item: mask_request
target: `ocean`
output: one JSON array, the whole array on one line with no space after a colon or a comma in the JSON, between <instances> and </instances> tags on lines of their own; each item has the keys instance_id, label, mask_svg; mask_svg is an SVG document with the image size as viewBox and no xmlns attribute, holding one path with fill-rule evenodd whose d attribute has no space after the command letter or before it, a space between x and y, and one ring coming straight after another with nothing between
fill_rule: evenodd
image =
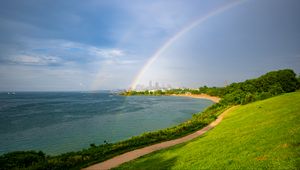
<instances>
[{"instance_id":1,"label":"ocean","mask_svg":"<svg viewBox=\"0 0 300 170\"><path fill-rule=\"evenodd\" d=\"M173 126L190 119L194 113L201 111L214 102L204 99L197 99L184 97L164 96L122 96L106 92L89 93L87 92L17 92L16 94L0 93L0 154L20 150L41 150L48 154L55 155L66 152L72 151L76 151L89 147L92 143L97 145L102 144L106 141L110 143L126 139L149 131L153 131Z\"/></svg>"}]
</instances>

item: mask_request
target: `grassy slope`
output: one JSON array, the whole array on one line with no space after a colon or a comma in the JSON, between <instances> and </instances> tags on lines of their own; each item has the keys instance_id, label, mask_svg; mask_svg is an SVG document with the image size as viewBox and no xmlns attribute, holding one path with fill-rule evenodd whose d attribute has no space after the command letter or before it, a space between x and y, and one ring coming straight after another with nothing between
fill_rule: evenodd
<instances>
[{"instance_id":1,"label":"grassy slope","mask_svg":"<svg viewBox=\"0 0 300 170\"><path fill-rule=\"evenodd\" d=\"M274 169L300 169L300 92L294 92L254 103L237 107L235 110L227 114L221 123L215 128L203 136L187 143L178 145L174 147L156 152L122 165L119 169L211 169L259 169L263 168Z\"/></svg>"}]
</instances>

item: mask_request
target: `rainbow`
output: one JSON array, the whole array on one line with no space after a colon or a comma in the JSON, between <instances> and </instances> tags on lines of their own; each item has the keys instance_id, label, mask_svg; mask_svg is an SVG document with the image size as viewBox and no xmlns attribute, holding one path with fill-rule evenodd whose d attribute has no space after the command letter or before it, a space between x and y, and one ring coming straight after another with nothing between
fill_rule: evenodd
<instances>
[{"instance_id":1,"label":"rainbow","mask_svg":"<svg viewBox=\"0 0 300 170\"><path fill-rule=\"evenodd\" d=\"M132 90L136 89L136 87L139 82L141 78L149 67L151 66L153 62L157 60L166 49L172 45L175 41L188 32L197 26L201 25L204 22L210 18L219 14L240 4L245 1L243 0L237 0L224 5L210 12L203 16L202 16L189 24L179 31L173 36L164 43L162 47L161 47L152 55L139 72L136 76L131 84L129 89Z\"/></svg>"}]
</instances>

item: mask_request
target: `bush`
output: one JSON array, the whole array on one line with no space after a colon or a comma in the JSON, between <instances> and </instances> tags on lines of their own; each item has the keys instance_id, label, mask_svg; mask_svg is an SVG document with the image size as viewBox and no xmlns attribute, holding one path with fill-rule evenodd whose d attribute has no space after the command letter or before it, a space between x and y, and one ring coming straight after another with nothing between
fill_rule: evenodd
<instances>
[{"instance_id":1,"label":"bush","mask_svg":"<svg viewBox=\"0 0 300 170\"><path fill-rule=\"evenodd\" d=\"M40 164L45 161L46 158L44 153L40 151L39 152L33 151L15 151L17 152L13 152L5 154L1 156L0 157L0 163L1 167L0 168L1 170L8 169L12 169L16 167L23 168L32 167L30 166L35 166L36 164Z\"/></svg>"}]
</instances>

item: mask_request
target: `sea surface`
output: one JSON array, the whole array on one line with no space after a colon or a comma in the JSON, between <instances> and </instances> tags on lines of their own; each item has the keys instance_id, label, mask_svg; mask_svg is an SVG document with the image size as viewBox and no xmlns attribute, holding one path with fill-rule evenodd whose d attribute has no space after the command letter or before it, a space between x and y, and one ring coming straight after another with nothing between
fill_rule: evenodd
<instances>
[{"instance_id":1,"label":"sea surface","mask_svg":"<svg viewBox=\"0 0 300 170\"><path fill-rule=\"evenodd\" d=\"M0 154L20 150L41 150L48 154L54 155L70 151L77 151L88 147L93 143L97 145L102 144L106 141L110 143L126 139L145 132L152 131L173 126L190 119L194 113L201 111L214 102L208 100L183 97L163 96L121 96L107 92L88 93L82 92L17 92L16 94L0 93Z\"/></svg>"}]
</instances>

